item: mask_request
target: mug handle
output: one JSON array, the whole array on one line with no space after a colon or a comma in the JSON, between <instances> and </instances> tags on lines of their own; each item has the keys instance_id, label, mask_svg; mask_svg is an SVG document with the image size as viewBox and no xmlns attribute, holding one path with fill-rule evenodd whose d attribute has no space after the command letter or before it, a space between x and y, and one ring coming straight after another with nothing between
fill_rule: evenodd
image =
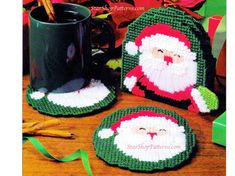
<instances>
[{"instance_id":1,"label":"mug handle","mask_svg":"<svg viewBox=\"0 0 235 176\"><path fill-rule=\"evenodd\" d=\"M105 65L109 60L110 58L110 54L113 53L113 52L115 48L115 37L114 32L110 24L104 20L102 19L94 18L93 17L91 21L92 29L98 28L99 29L103 32L107 32L108 38L108 48L106 49L102 49L103 53L98 53L93 55L92 57L92 61L94 65L101 66ZM99 48L98 48L96 49L101 49Z\"/></svg>"}]
</instances>

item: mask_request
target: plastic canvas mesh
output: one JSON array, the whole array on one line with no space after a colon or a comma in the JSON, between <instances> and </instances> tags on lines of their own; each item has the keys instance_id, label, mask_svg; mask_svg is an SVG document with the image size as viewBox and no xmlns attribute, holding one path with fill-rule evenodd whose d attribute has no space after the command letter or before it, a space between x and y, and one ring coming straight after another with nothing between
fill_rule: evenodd
<instances>
[{"instance_id":1,"label":"plastic canvas mesh","mask_svg":"<svg viewBox=\"0 0 235 176\"><path fill-rule=\"evenodd\" d=\"M138 65L140 53L134 55L129 55L125 49L126 43L130 41L134 42L135 39L146 26L150 26L158 23L167 24L176 29L180 31L186 35L191 43L191 51L196 53L197 57L196 59L197 65L197 76L196 83L195 87L202 86L209 88L211 90L213 90L213 85L215 73L215 65L216 59L212 56L211 51L211 47L209 38L207 34L204 30L199 21L188 15L184 11L169 7L167 8L159 8L157 9L153 8L148 11L144 13L128 26L128 32L126 33L126 37L123 43L122 53L122 57L123 61L122 64L121 83L121 87L123 91L128 91L123 82L126 74L132 69ZM165 100L161 98L157 98L160 99L167 103L175 104L173 101L173 103L169 100Z\"/></svg>"},{"instance_id":2,"label":"plastic canvas mesh","mask_svg":"<svg viewBox=\"0 0 235 176\"><path fill-rule=\"evenodd\" d=\"M196 144L196 139L195 135L192 130L187 121L176 113L172 111L168 111L168 110L155 107L148 106L136 106L138 107L123 109L125 110L119 110L104 118L101 123L95 131L93 138L93 144L96 151L96 155L102 159L109 164L125 168L132 170L147 172L157 170L164 170L168 168L172 168L176 167L180 165L190 157ZM115 134L109 138L105 139L101 139L97 136L99 131L105 128L110 128L112 124L116 122L125 115L130 114L136 112L142 111L143 110L147 110L152 111L158 113L162 113L170 116L177 120L180 126L184 126L185 130L186 138L186 150L173 157L169 159L163 160L158 161L160 162L148 162L139 160L123 154L116 146L114 143Z\"/></svg>"},{"instance_id":3,"label":"plastic canvas mesh","mask_svg":"<svg viewBox=\"0 0 235 176\"><path fill-rule=\"evenodd\" d=\"M61 105L55 104L47 99L47 95L42 98L38 100L31 98L30 94L34 92L33 88L29 86L28 87L26 93L26 99L29 104L39 112L54 116L58 116L62 115L65 116L69 116L73 115L78 116L84 115L95 112L95 111L99 111L113 104L116 100L116 95L114 87L109 87L107 88L111 91L110 92L102 101L91 106L83 107L80 108L76 107L66 107Z\"/></svg>"}]
</instances>

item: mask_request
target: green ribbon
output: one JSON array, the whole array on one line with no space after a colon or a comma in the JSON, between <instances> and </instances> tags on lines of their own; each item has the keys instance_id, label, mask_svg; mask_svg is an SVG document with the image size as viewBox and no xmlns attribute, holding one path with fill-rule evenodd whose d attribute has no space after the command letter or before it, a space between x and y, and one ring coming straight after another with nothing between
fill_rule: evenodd
<instances>
[{"instance_id":1,"label":"green ribbon","mask_svg":"<svg viewBox=\"0 0 235 176\"><path fill-rule=\"evenodd\" d=\"M79 149L77 150L73 153L69 155L62 158L57 158L50 154L47 150L42 144L39 140L33 137L23 136L23 145L26 141L30 141L33 145L40 153L46 157L54 160L60 162L68 162L73 161L80 158L82 159L82 162L85 169L89 176L93 176L90 166L87 152L83 150Z\"/></svg>"}]
</instances>

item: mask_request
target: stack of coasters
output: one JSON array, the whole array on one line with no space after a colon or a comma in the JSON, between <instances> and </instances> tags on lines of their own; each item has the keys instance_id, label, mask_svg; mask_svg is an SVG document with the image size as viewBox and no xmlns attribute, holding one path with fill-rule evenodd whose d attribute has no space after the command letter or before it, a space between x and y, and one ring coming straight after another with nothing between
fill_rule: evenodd
<instances>
[{"instance_id":1,"label":"stack of coasters","mask_svg":"<svg viewBox=\"0 0 235 176\"><path fill-rule=\"evenodd\" d=\"M117 166L131 170L147 172L157 170L161 170L169 168L174 168L180 165L190 157L196 144L196 138L191 128L186 120L174 112L155 107L137 106L139 107L129 108L123 110L119 110L104 118L101 123L95 131L93 138L93 143L97 156L109 164Z\"/></svg>"},{"instance_id":2,"label":"stack of coasters","mask_svg":"<svg viewBox=\"0 0 235 176\"><path fill-rule=\"evenodd\" d=\"M225 146L226 146L226 112L225 112L222 114L217 118L213 121L212 134L212 142L218 144Z\"/></svg>"},{"instance_id":3,"label":"stack of coasters","mask_svg":"<svg viewBox=\"0 0 235 176\"><path fill-rule=\"evenodd\" d=\"M105 86L100 80L96 80L92 79L89 85L76 91L72 91L67 93L45 93L41 91L36 91L29 85L26 92L26 99L29 104L37 110L42 113L55 116L63 115L65 116L74 115L79 116L95 112L96 111L100 111L107 107L111 105L115 102L116 98L115 88L111 86Z\"/></svg>"},{"instance_id":4,"label":"stack of coasters","mask_svg":"<svg viewBox=\"0 0 235 176\"><path fill-rule=\"evenodd\" d=\"M196 112L207 113L218 109L218 99L213 90L215 71L215 65L216 59L212 56L210 41L208 35L203 28L199 21L195 19L181 10L169 7L165 8L151 9L143 14L128 26L128 30L123 46L122 59L123 57L121 89L139 96L146 97L155 100L160 101Z\"/></svg>"}]
</instances>

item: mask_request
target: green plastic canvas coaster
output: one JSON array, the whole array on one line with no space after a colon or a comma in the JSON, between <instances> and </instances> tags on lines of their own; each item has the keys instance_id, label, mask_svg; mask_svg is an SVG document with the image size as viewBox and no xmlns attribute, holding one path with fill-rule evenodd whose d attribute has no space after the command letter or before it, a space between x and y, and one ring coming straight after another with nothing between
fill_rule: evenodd
<instances>
[{"instance_id":1,"label":"green plastic canvas coaster","mask_svg":"<svg viewBox=\"0 0 235 176\"><path fill-rule=\"evenodd\" d=\"M101 81L97 80L92 80L90 84L86 87L78 90L79 91L74 91L66 93L45 93L33 90L32 86L28 86L26 93L26 99L29 104L34 108L40 112L50 115L56 116L63 115L67 116L71 115L75 115L79 116L95 112L95 111L99 111L109 106L114 103L116 99L116 95L114 87L110 86L105 86Z\"/></svg>"},{"instance_id":2,"label":"green plastic canvas coaster","mask_svg":"<svg viewBox=\"0 0 235 176\"><path fill-rule=\"evenodd\" d=\"M122 46L122 61L121 84L121 89L135 95L148 98L199 113L209 113L218 109L219 105L218 98L213 90L215 71L215 66L216 60L212 54L210 42L208 35L203 28L200 22L185 12L179 9L169 7L167 8L153 8L145 12L135 20L128 26L128 31Z\"/></svg>"},{"instance_id":3,"label":"green plastic canvas coaster","mask_svg":"<svg viewBox=\"0 0 235 176\"><path fill-rule=\"evenodd\" d=\"M196 137L187 121L176 113L175 112L155 107L139 106L138 107L128 108L123 110L119 110L104 118L101 123L95 131L93 138L93 143L97 156L99 157L109 164L132 170L146 172L174 168L180 165L190 157L196 144Z\"/></svg>"}]
</instances>

